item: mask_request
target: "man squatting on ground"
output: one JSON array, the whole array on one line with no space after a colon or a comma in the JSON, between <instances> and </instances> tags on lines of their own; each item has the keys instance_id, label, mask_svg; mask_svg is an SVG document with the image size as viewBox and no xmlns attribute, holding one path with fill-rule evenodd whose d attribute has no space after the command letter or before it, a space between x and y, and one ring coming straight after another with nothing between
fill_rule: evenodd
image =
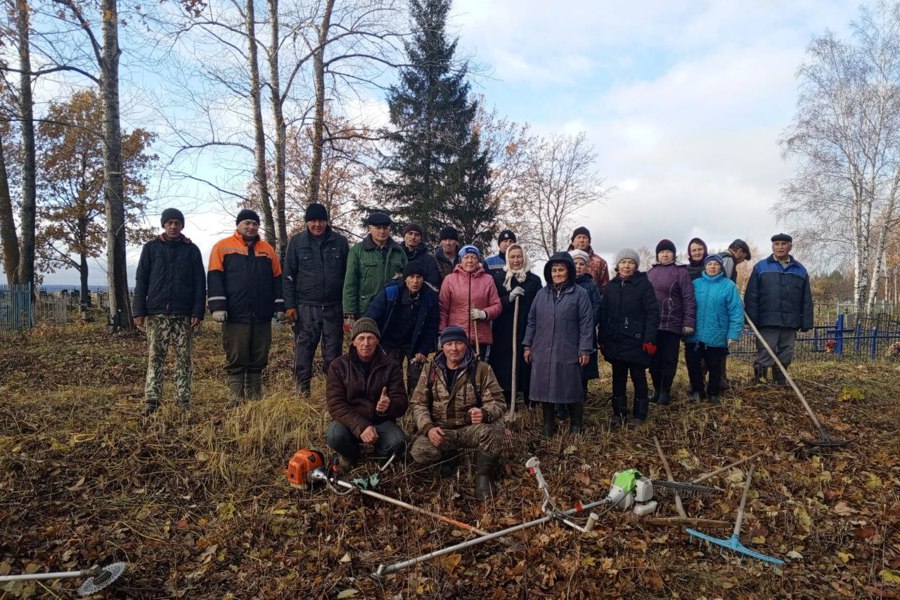
<instances>
[{"instance_id":1,"label":"man squatting on ground","mask_svg":"<svg viewBox=\"0 0 900 600\"><path fill-rule=\"evenodd\" d=\"M271 323L273 316L281 322L284 318L284 307L281 265L275 249L258 235L260 222L258 214L249 209L242 209L236 219L236 230L233 235L216 243L211 252L207 276L209 309L215 322L222 323L222 337L230 396L228 407L238 406L245 399L259 399L262 394L262 373L267 365L272 335Z\"/></svg>"},{"instance_id":2,"label":"man squatting on ground","mask_svg":"<svg viewBox=\"0 0 900 600\"><path fill-rule=\"evenodd\" d=\"M416 464L432 464L442 460L454 461L458 450L464 448L477 448L476 467L476 496L480 501L492 495L502 443L501 420L506 408L503 392L489 365L477 359L464 330L458 326L448 326L440 335L440 350L426 366L412 396L411 405L419 435L412 445L411 454Z\"/></svg>"},{"instance_id":3,"label":"man squatting on ground","mask_svg":"<svg viewBox=\"0 0 900 600\"><path fill-rule=\"evenodd\" d=\"M342 294L349 250L348 240L330 227L328 211L322 204L312 203L305 210L305 229L291 238L285 255L284 294L286 319L293 324L294 342L294 358L293 371L298 393L308 396L313 372L313 360L320 338L323 372L327 374L331 362L341 354L343 342Z\"/></svg>"},{"instance_id":4,"label":"man squatting on ground","mask_svg":"<svg viewBox=\"0 0 900 600\"><path fill-rule=\"evenodd\" d=\"M387 457L395 454L401 458L406 451L406 436L396 422L407 411L408 399L403 382L402 368L397 362L389 358L380 345L381 333L372 318L362 317L354 322L350 332L350 347L347 353L332 361L327 377L326 396L326 407L333 420L326 430L326 444L340 455L340 466L343 471L349 471L361 456L360 443L373 444L377 455Z\"/></svg>"},{"instance_id":5,"label":"man squatting on ground","mask_svg":"<svg viewBox=\"0 0 900 600\"><path fill-rule=\"evenodd\" d=\"M145 406L141 414L146 416L156 411L161 401L165 358L170 344L175 354L175 380L176 397L180 407L186 409L190 408L192 369L192 345L193 331L203 320L206 291L205 273L199 248L183 235L185 220L183 213L176 208L168 208L162 212L161 222L164 232L143 246L137 269L133 306L134 324L139 327L146 326L149 345L148 365L145 390Z\"/></svg>"}]
</instances>

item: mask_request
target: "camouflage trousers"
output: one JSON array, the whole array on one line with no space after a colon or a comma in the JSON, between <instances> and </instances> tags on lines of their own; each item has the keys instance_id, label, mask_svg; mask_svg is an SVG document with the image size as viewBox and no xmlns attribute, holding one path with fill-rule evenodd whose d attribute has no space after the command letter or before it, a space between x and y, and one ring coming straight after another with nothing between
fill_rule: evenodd
<instances>
[{"instance_id":1,"label":"camouflage trousers","mask_svg":"<svg viewBox=\"0 0 900 600\"><path fill-rule=\"evenodd\" d=\"M503 435L502 422L498 421L490 424L482 423L475 425L468 425L455 429L443 428L444 436L444 443L438 447L434 446L426 434L420 434L412 444L411 455L416 464L431 464L442 460L444 453L472 447L490 456L499 456L502 448Z\"/></svg>"},{"instance_id":2,"label":"camouflage trousers","mask_svg":"<svg viewBox=\"0 0 900 600\"><path fill-rule=\"evenodd\" d=\"M145 322L149 345L149 355L145 391L145 398L147 406L158 406L162 398L164 368L168 348L172 346L175 359L175 369L174 378L177 402L183 406L189 406L191 397L192 359L192 344L193 330L190 324L190 316L151 315L146 317Z\"/></svg>"}]
</instances>

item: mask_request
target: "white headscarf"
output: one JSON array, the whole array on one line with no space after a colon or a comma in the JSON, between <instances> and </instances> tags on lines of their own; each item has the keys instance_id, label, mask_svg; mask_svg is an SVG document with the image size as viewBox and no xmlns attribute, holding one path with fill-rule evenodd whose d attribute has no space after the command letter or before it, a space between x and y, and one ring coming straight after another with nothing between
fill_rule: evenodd
<instances>
[{"instance_id":1,"label":"white headscarf","mask_svg":"<svg viewBox=\"0 0 900 600\"><path fill-rule=\"evenodd\" d=\"M514 243L509 246L506 250L507 259L504 268L505 273L504 286L507 291L512 291L513 287L513 279L519 283L524 283L528 273L532 269L532 264L525 250L521 245ZM523 268L519 270L514 270L510 268L508 257L510 252L514 249L521 249L524 259Z\"/></svg>"}]
</instances>

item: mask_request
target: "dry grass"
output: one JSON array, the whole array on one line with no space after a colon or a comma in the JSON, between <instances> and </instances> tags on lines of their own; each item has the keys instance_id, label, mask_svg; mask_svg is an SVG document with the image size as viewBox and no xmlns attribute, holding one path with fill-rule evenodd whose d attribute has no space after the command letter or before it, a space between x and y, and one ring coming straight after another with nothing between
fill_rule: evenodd
<instances>
[{"instance_id":1,"label":"dry grass","mask_svg":"<svg viewBox=\"0 0 900 600\"><path fill-rule=\"evenodd\" d=\"M682 379L676 383L676 404L664 410L654 406L645 428L611 433L606 429L609 373L592 385L586 434L539 440L539 415L523 412L509 446L501 492L492 504L476 504L468 468L451 480L439 480L433 472L400 465L386 473L380 491L492 531L539 516L540 494L522 465L533 452L540 457L554 497L563 505L604 497L611 472L633 465L653 477L664 477L651 440L656 434L681 482L763 449L741 537L745 544L765 553L793 559L781 570L698 548L681 529L652 527L621 513L605 514L594 534L583 536L557 524L526 531L510 545L486 544L375 582L367 576L380 564L403 560L465 539L465 532L360 496L340 498L324 490L305 493L288 488L282 473L287 460L300 445L324 449L323 383L317 380L310 401L301 401L293 392L288 331L278 327L264 399L227 411L218 331L207 323L196 342L194 408L187 414L168 402L152 419L140 419L146 345L140 336L109 337L94 325L44 329L0 340L0 571L61 570L126 559L132 566L109 597L309 598L468 598L723 597L756 598L896 597L900 547L900 460L900 373L894 364L811 363L792 370L829 432L855 440L852 446L825 453L810 452L799 442L817 435L792 391L749 385L750 368L735 362L729 372L742 385L718 407L687 404ZM715 498L686 500L688 515L733 522L743 479L743 466L711 481L726 491ZM74 587L69 581L1 587L0 597L69 597ZM659 515L674 516L671 500L662 499ZM730 530L709 532L726 538Z\"/></svg>"}]
</instances>

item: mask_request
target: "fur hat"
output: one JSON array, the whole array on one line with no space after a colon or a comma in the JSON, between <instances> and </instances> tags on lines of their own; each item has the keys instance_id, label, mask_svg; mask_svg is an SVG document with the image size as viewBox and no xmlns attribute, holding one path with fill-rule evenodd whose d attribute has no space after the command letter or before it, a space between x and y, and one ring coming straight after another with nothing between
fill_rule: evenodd
<instances>
[{"instance_id":1,"label":"fur hat","mask_svg":"<svg viewBox=\"0 0 900 600\"><path fill-rule=\"evenodd\" d=\"M182 226L185 224L185 219L183 213L179 209L173 208L167 208L162 212L161 219L161 223L163 227L170 220L177 220L181 222Z\"/></svg>"},{"instance_id":2,"label":"fur hat","mask_svg":"<svg viewBox=\"0 0 900 600\"><path fill-rule=\"evenodd\" d=\"M350 331L350 338L352 342L357 336L363 333L373 333L380 341L381 333L376 322L372 319L368 317L363 317L356 320L353 325Z\"/></svg>"},{"instance_id":3,"label":"fur hat","mask_svg":"<svg viewBox=\"0 0 900 600\"><path fill-rule=\"evenodd\" d=\"M640 257L638 253L633 249L629 248L622 248L615 256L614 263L616 270L618 267L618 265L622 260L629 259L635 262L636 268L640 268Z\"/></svg>"},{"instance_id":4,"label":"fur hat","mask_svg":"<svg viewBox=\"0 0 900 600\"><path fill-rule=\"evenodd\" d=\"M255 221L258 225L260 222L260 218L258 214L251 209L246 208L241 210L238 214L236 218L236 224L240 224L242 222L246 220L250 220Z\"/></svg>"}]
</instances>

